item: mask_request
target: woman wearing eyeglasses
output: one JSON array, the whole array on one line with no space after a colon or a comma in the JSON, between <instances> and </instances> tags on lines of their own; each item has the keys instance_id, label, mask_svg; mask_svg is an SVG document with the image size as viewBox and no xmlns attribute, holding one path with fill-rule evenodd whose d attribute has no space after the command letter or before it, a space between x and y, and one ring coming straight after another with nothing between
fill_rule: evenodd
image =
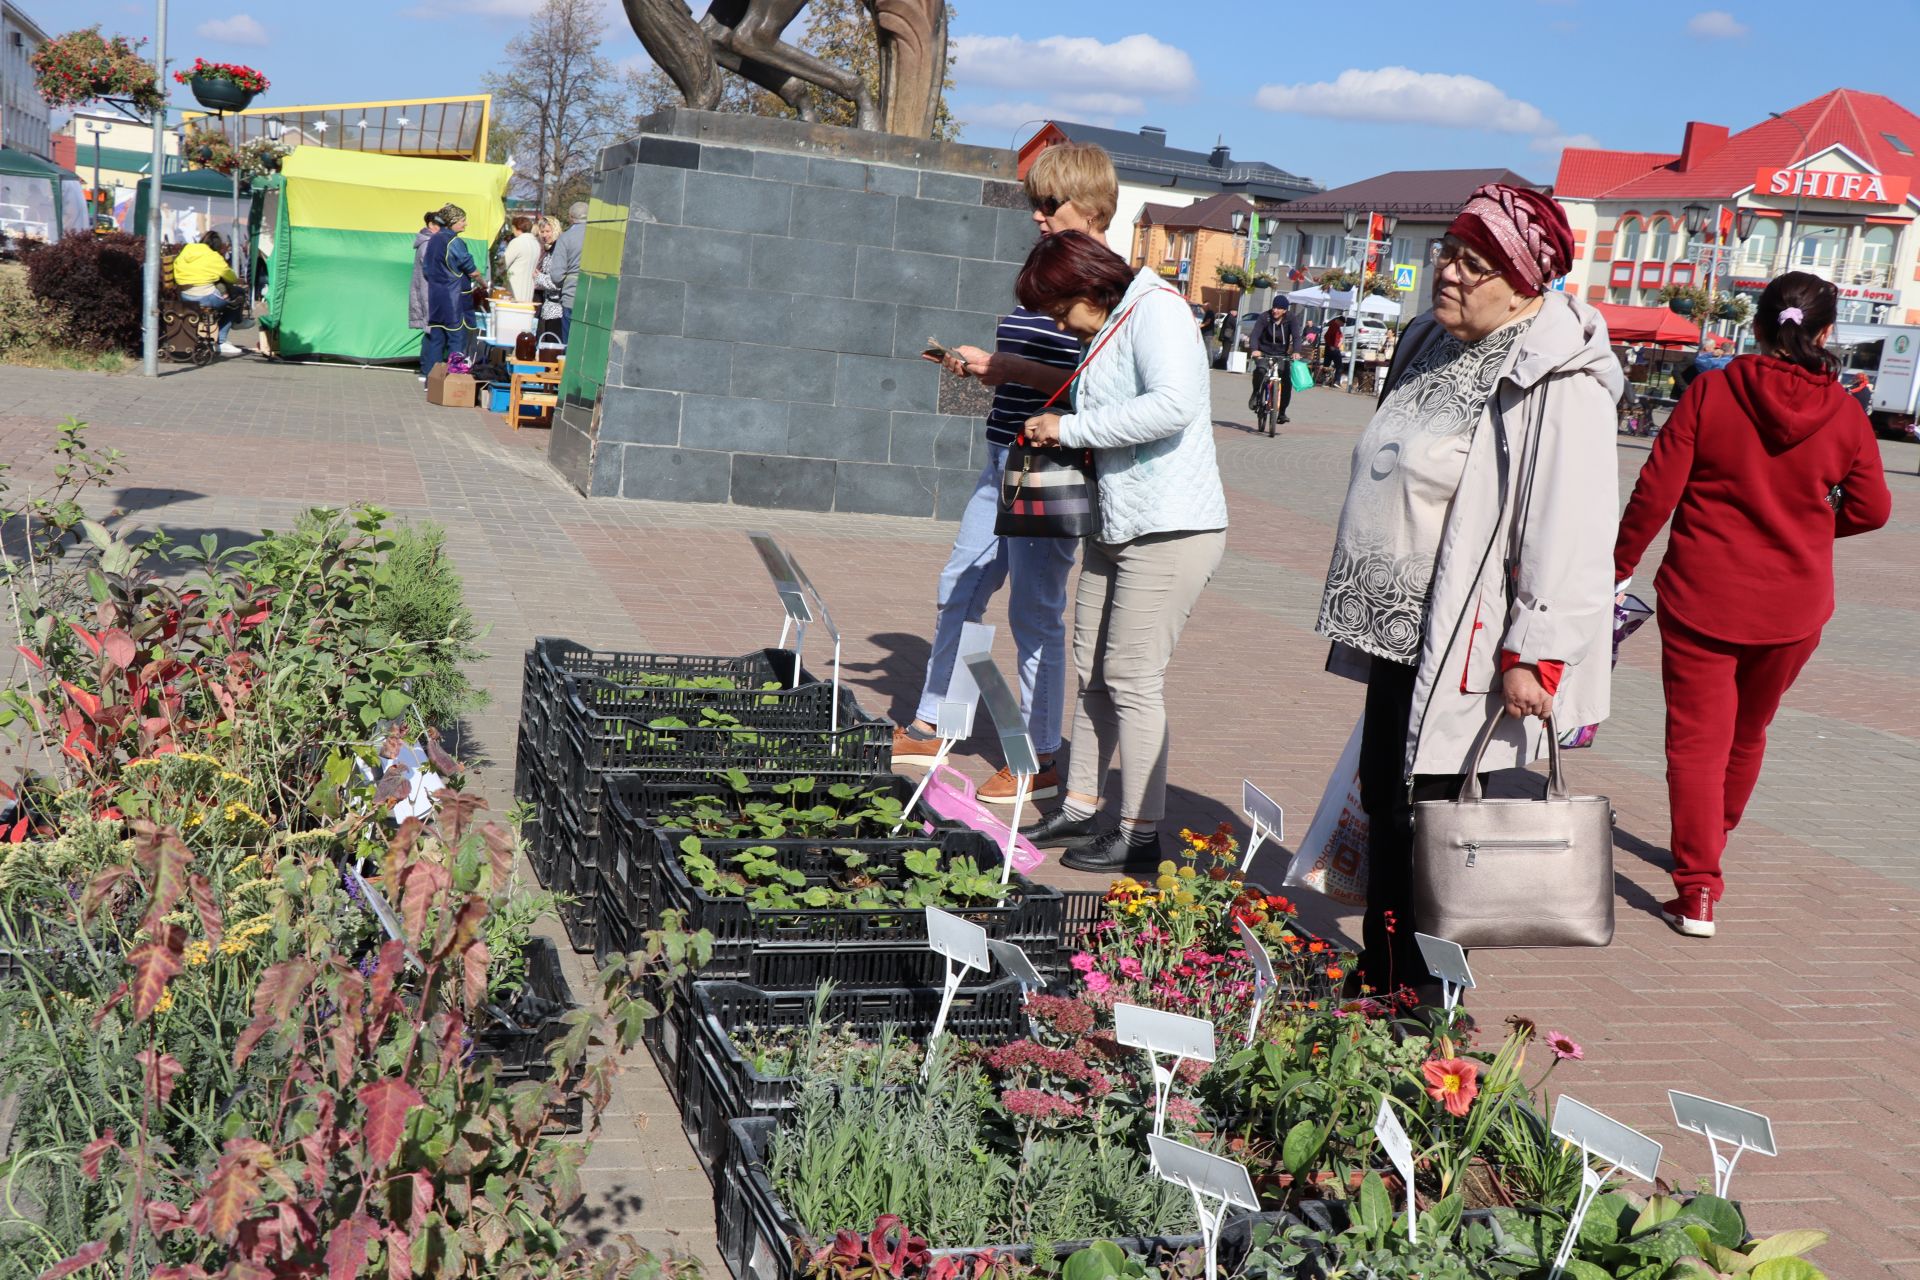
<instances>
[{"instance_id":1,"label":"woman wearing eyeglasses","mask_svg":"<svg viewBox=\"0 0 1920 1280\"><path fill-rule=\"evenodd\" d=\"M1058 391L1080 358L1081 341L1038 312L1017 307L998 323L995 351L958 345L943 363L954 376L975 378L996 389L985 426L988 449L976 488L962 514L952 553L939 581L936 619L927 668L913 719L894 731L893 756L896 765L929 766L939 750L934 721L956 664L962 624L981 620L993 595L1011 579L1007 614L1018 661L1018 684L1040 770L1032 781L1030 799L1057 796L1059 780L1052 761L1060 746L1066 680L1065 621L1066 592L1079 545L1075 539L1000 537L995 532L999 487L1008 447L1026 422ZM1040 153L1024 179L1036 226L1042 235L1071 230L1083 232L1101 243L1117 202L1117 177L1108 154L1091 144L1062 144ZM1015 778L1004 768L978 790L981 800L1011 806L1019 795Z\"/></svg>"},{"instance_id":2,"label":"woman wearing eyeglasses","mask_svg":"<svg viewBox=\"0 0 1920 1280\"><path fill-rule=\"evenodd\" d=\"M1412 802L1458 797L1472 743L1495 709L1508 710L1482 761L1488 770L1522 766L1542 754L1549 713L1566 726L1599 723L1609 712L1613 540L1619 507L1613 409L1624 385L1602 318L1572 295L1549 287L1570 265L1573 236L1556 202L1534 191L1490 183L1477 190L1450 226L1438 260L1433 309L1413 322L1399 346L1383 396L1356 449L1317 626L1335 644L1329 668L1367 683L1359 772L1370 831L1368 900L1358 980L1382 995L1410 988L1422 1003L1437 1003L1438 987L1420 958L1411 890Z\"/></svg>"}]
</instances>

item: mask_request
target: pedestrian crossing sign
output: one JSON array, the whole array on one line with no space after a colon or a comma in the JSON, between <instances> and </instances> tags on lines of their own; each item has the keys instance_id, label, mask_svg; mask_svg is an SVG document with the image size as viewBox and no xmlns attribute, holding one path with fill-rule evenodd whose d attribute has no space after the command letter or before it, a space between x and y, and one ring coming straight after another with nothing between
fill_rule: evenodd
<instances>
[{"instance_id":1,"label":"pedestrian crossing sign","mask_svg":"<svg viewBox=\"0 0 1920 1280\"><path fill-rule=\"evenodd\" d=\"M1394 264L1393 271L1394 284L1397 290L1404 291L1415 291L1417 280L1417 265L1408 263Z\"/></svg>"}]
</instances>

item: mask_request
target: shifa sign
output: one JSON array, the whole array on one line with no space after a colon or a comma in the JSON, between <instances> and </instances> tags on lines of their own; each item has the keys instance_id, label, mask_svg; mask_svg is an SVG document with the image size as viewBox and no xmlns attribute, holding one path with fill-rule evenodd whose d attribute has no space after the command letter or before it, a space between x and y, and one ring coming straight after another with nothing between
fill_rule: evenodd
<instances>
[{"instance_id":1,"label":"shifa sign","mask_svg":"<svg viewBox=\"0 0 1920 1280\"><path fill-rule=\"evenodd\" d=\"M1756 194L1877 204L1896 204L1904 200L1909 193L1910 179L1906 176L1784 168L1778 169L1766 168L1757 172L1754 189Z\"/></svg>"}]
</instances>

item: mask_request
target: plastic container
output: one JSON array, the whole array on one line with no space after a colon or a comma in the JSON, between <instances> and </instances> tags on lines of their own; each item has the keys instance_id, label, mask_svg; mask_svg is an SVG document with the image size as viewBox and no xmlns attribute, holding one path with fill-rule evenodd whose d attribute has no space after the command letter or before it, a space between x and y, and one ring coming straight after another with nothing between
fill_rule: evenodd
<instances>
[{"instance_id":1,"label":"plastic container","mask_svg":"<svg viewBox=\"0 0 1920 1280\"><path fill-rule=\"evenodd\" d=\"M580 1005L574 999L562 969L556 947L546 938L534 937L528 944L526 955L526 982L520 994L502 1011L512 1022L495 1024L475 1033L471 1052L476 1064L491 1061L498 1064L498 1082L504 1087L525 1079L551 1079L552 1067L546 1057L549 1046L567 1031L563 1016ZM577 1093L554 1114L554 1130L573 1134L583 1128L584 1096Z\"/></svg>"},{"instance_id":2,"label":"plastic container","mask_svg":"<svg viewBox=\"0 0 1920 1280\"><path fill-rule=\"evenodd\" d=\"M692 984L689 1009L690 1032L681 1065L683 1126L703 1165L711 1174L725 1150L728 1121L739 1118L777 1115L791 1109L802 1078L761 1074L737 1049L729 1032L746 1025L764 1028L806 1027L818 1002L815 991L772 992L730 981L702 981ZM941 992L937 986L867 990L834 989L826 996L821 1014L825 1023L846 1025L862 1039L876 1040L890 1027L899 1041L899 1050L917 1064L939 1011ZM1010 978L989 985L961 987L956 994L945 1029L978 1044L998 1045L1026 1034L1027 1024L1020 987Z\"/></svg>"},{"instance_id":3,"label":"plastic container","mask_svg":"<svg viewBox=\"0 0 1920 1280\"><path fill-rule=\"evenodd\" d=\"M488 341L504 345L512 345L521 333L533 333L537 322L537 311L534 303L508 300L496 300L492 304L488 325Z\"/></svg>"}]
</instances>

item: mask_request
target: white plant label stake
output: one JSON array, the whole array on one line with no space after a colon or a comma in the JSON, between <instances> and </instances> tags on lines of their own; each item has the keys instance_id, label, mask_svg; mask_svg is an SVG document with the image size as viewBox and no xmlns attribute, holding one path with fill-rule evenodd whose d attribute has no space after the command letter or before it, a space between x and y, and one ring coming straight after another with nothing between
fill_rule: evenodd
<instances>
[{"instance_id":1,"label":"white plant label stake","mask_svg":"<svg viewBox=\"0 0 1920 1280\"><path fill-rule=\"evenodd\" d=\"M1254 971L1254 1001L1247 1026L1246 1043L1253 1042L1266 998L1276 985L1277 981L1269 953L1245 920L1236 920L1236 925Z\"/></svg>"},{"instance_id":2,"label":"white plant label stake","mask_svg":"<svg viewBox=\"0 0 1920 1280\"><path fill-rule=\"evenodd\" d=\"M937 753L903 809L903 819L889 834L897 834L956 744L971 736L979 691L965 660L972 655L989 653L996 629L989 625L968 622L963 624L957 647L957 657L945 695L936 708L936 730L940 743Z\"/></svg>"},{"instance_id":3,"label":"white plant label stake","mask_svg":"<svg viewBox=\"0 0 1920 1280\"><path fill-rule=\"evenodd\" d=\"M1582 1149L1582 1186L1562 1244L1557 1252L1549 1280L1557 1280L1565 1271L1585 1216L1607 1179L1617 1172L1626 1172L1646 1182L1655 1181L1662 1153L1662 1144L1562 1093L1556 1103L1551 1128L1552 1133ZM1604 1173L1596 1172L1592 1164L1596 1158L1608 1166Z\"/></svg>"},{"instance_id":4,"label":"white plant label stake","mask_svg":"<svg viewBox=\"0 0 1920 1280\"><path fill-rule=\"evenodd\" d=\"M943 1032L956 993L966 971L970 969L986 972L990 965L989 940L983 927L935 907L925 908L929 947L946 960L942 997L935 1023L928 1039L927 1055L922 1065L921 1080L926 1080L931 1067L935 1043Z\"/></svg>"},{"instance_id":5,"label":"white plant label stake","mask_svg":"<svg viewBox=\"0 0 1920 1280\"><path fill-rule=\"evenodd\" d=\"M1211 1279L1217 1272L1217 1248L1220 1229L1229 1209L1236 1206L1256 1213L1260 1206L1246 1166L1157 1134L1147 1136L1153 1165L1162 1179L1187 1188L1192 1196L1205 1247L1206 1275Z\"/></svg>"},{"instance_id":6,"label":"white plant label stake","mask_svg":"<svg viewBox=\"0 0 1920 1280\"><path fill-rule=\"evenodd\" d=\"M1464 949L1454 942L1416 931L1415 940L1432 975L1441 979L1444 1008L1450 1014L1456 1010L1463 991L1476 986Z\"/></svg>"},{"instance_id":7,"label":"white plant label stake","mask_svg":"<svg viewBox=\"0 0 1920 1280\"><path fill-rule=\"evenodd\" d=\"M964 663L969 670L996 729L1008 768L1016 780L1015 806L1008 825L1002 861L1001 884L1008 884L1012 871L1012 857L1025 804L1031 789L1033 776L1039 772L1037 757L1018 702L988 653L965 656Z\"/></svg>"},{"instance_id":8,"label":"white plant label stake","mask_svg":"<svg viewBox=\"0 0 1920 1280\"><path fill-rule=\"evenodd\" d=\"M1250 822L1251 834L1244 852L1240 869L1243 873L1249 869L1257 852L1266 840L1283 841L1285 822L1283 808L1249 780L1243 779L1242 811Z\"/></svg>"},{"instance_id":9,"label":"white plant label stake","mask_svg":"<svg viewBox=\"0 0 1920 1280\"><path fill-rule=\"evenodd\" d=\"M1726 1199L1735 1165L1742 1154L1750 1150L1771 1157L1778 1155L1769 1118L1762 1114L1680 1091L1668 1090L1677 1128L1704 1135L1708 1140L1714 1171L1714 1194ZM1731 1153L1722 1152L1722 1142L1733 1145Z\"/></svg>"},{"instance_id":10,"label":"white plant label stake","mask_svg":"<svg viewBox=\"0 0 1920 1280\"><path fill-rule=\"evenodd\" d=\"M1127 1004L1115 1004L1114 1009L1116 1041L1120 1044L1145 1050L1150 1060L1155 1089L1154 1134L1163 1132L1171 1087L1183 1062L1189 1060L1211 1063L1215 1058L1215 1030L1211 1021ZM1162 1064L1162 1055L1172 1058L1171 1065Z\"/></svg>"},{"instance_id":11,"label":"white plant label stake","mask_svg":"<svg viewBox=\"0 0 1920 1280\"><path fill-rule=\"evenodd\" d=\"M783 608L784 618L777 647L786 648L789 634L793 634L794 684L797 688L807 626L815 619L795 568L770 533L755 531L747 535L761 559Z\"/></svg>"},{"instance_id":12,"label":"white plant label stake","mask_svg":"<svg viewBox=\"0 0 1920 1280\"><path fill-rule=\"evenodd\" d=\"M1387 1099L1382 1097L1374 1128L1381 1146L1399 1173L1406 1188L1408 1235L1409 1240L1417 1242L1417 1230L1413 1152L1409 1138Z\"/></svg>"},{"instance_id":13,"label":"white plant label stake","mask_svg":"<svg viewBox=\"0 0 1920 1280\"><path fill-rule=\"evenodd\" d=\"M842 636L829 611L820 592L797 561L789 554L787 558L795 578L810 596L833 643L832 671L831 675L830 732L837 734L842 650ZM796 654L795 680L797 684L799 667Z\"/></svg>"},{"instance_id":14,"label":"white plant label stake","mask_svg":"<svg viewBox=\"0 0 1920 1280\"><path fill-rule=\"evenodd\" d=\"M987 946L990 954L1010 976L1015 978L1022 990L1023 997L1043 988L1046 983L1023 949L1018 944L1008 941L988 939Z\"/></svg>"}]
</instances>

